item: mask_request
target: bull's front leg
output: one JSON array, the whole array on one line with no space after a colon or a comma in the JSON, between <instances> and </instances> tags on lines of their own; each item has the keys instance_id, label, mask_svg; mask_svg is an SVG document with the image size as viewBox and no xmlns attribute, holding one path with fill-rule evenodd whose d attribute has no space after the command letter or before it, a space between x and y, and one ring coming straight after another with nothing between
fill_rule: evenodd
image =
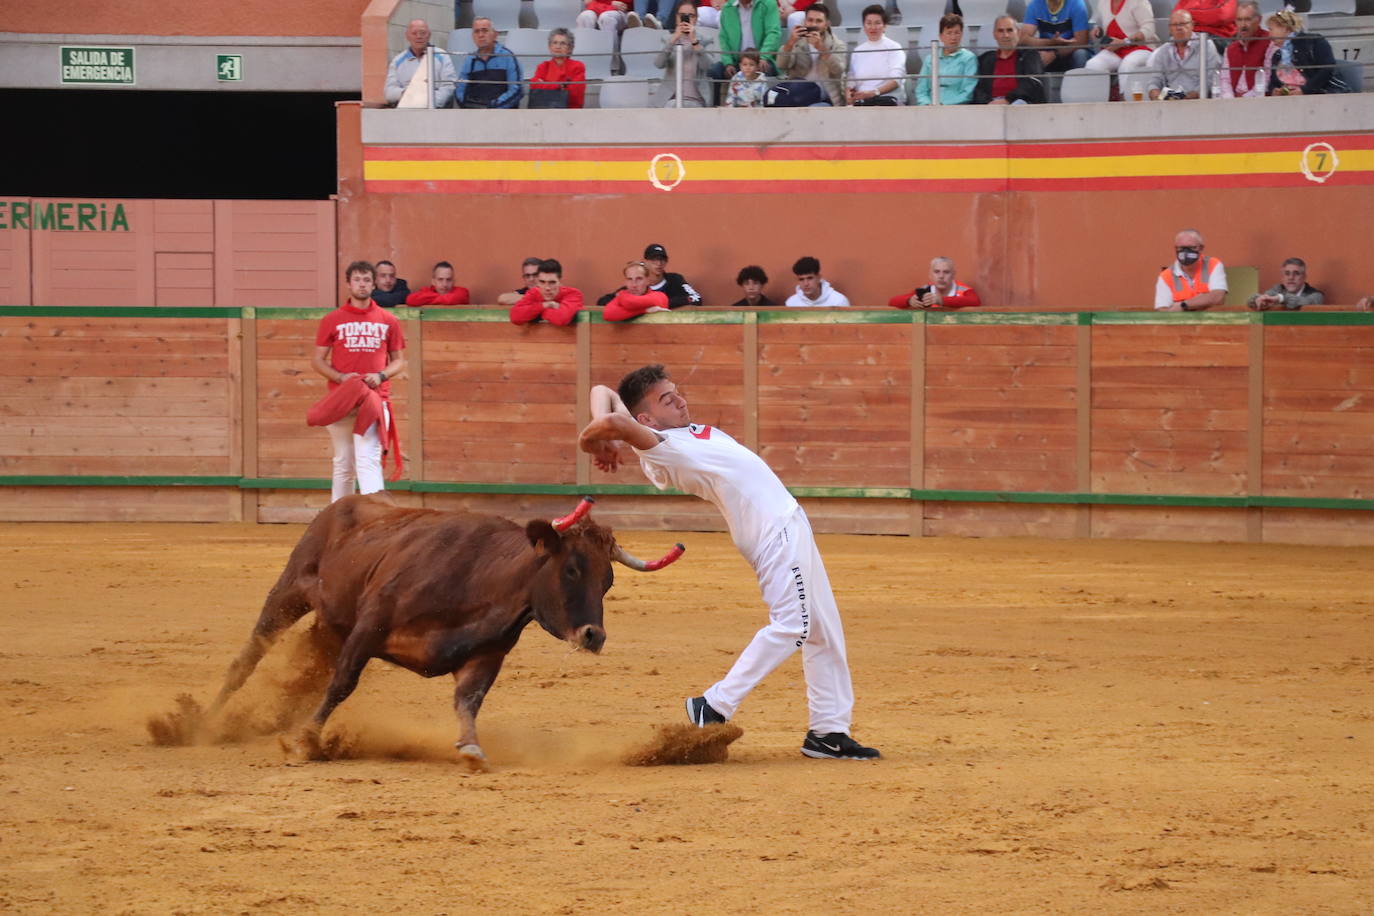
<instances>
[{"instance_id":1,"label":"bull's front leg","mask_svg":"<svg viewBox=\"0 0 1374 916\"><path fill-rule=\"evenodd\" d=\"M333 675L321 703L309 721L292 740L282 742L289 755L298 760L323 759L320 739L322 728L334 709L353 692L368 661L375 656L385 640L386 631L375 616L360 617L340 650Z\"/></svg>"},{"instance_id":2,"label":"bull's front leg","mask_svg":"<svg viewBox=\"0 0 1374 916\"><path fill-rule=\"evenodd\" d=\"M453 674L455 681L454 706L459 728L459 735L456 746L460 757L473 769L486 769L485 756L477 740L476 718L487 692L496 678L509 651L510 646L500 646L472 655Z\"/></svg>"}]
</instances>

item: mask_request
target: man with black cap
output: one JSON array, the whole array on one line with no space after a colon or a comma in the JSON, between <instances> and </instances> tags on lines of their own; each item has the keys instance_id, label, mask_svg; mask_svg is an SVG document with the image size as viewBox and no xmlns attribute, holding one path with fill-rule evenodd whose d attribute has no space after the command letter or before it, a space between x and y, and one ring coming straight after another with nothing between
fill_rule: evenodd
<instances>
[{"instance_id":1,"label":"man with black cap","mask_svg":"<svg viewBox=\"0 0 1374 916\"><path fill-rule=\"evenodd\" d=\"M688 305L699 305L703 298L684 278L681 274L666 271L668 255L663 245L655 243L647 246L644 252L643 257L649 272L650 290L662 292L667 296L669 308L674 309Z\"/></svg>"}]
</instances>

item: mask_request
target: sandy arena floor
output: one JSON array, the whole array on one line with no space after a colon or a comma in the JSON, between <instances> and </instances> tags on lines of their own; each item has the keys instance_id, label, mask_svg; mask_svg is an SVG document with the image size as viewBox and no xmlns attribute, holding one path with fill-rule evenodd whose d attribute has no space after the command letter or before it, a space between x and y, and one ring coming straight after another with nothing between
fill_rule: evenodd
<instances>
[{"instance_id":1,"label":"sandy arena floor","mask_svg":"<svg viewBox=\"0 0 1374 916\"><path fill-rule=\"evenodd\" d=\"M824 537L820 541L845 615L858 700L855 734L885 752L880 763L813 761L798 755L805 719L799 657L775 673L736 716L745 731L726 764L647 768L622 766L621 755L682 715L680 698L714 681L765 618L750 573L723 535L688 534L685 560L654 577L622 571L607 603L608 644L603 655L574 654L534 627L511 655L478 723L494 771L469 775L452 763L451 685L374 663L332 722L353 758L288 767L273 736L195 747L154 747L144 725L184 691L208 702L301 529L295 526L10 524L0 530L0 851L0 910L37 913L472 912L514 913L1123 912L1182 913L1367 913L1374 909L1374 550L1196 544ZM289 652L278 649L243 695L249 712L273 706ZM675 538L659 532L622 535L630 550L649 555Z\"/></svg>"}]
</instances>

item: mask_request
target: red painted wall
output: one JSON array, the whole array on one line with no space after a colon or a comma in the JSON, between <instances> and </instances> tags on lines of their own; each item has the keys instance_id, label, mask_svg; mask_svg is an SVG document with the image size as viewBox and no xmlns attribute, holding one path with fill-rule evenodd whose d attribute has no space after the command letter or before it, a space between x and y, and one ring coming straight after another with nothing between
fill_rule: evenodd
<instances>
[{"instance_id":1,"label":"red painted wall","mask_svg":"<svg viewBox=\"0 0 1374 916\"><path fill-rule=\"evenodd\" d=\"M151 0L122 0L116 4L100 0L46 0L32 3L6 2L0 30L17 33L224 36L249 35L298 36L345 36L358 34L360 17L368 0L322 0L316 3L299 0L238 0L227 2L165 4Z\"/></svg>"}]
</instances>

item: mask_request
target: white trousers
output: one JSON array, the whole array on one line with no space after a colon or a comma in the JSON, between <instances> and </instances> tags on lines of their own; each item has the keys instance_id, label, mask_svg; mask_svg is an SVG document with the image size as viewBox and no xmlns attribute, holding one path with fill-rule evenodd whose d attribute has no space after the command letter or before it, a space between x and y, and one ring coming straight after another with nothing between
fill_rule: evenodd
<instances>
[{"instance_id":1,"label":"white trousers","mask_svg":"<svg viewBox=\"0 0 1374 916\"><path fill-rule=\"evenodd\" d=\"M700 7L697 11L697 26L705 28L720 29L720 11L712 7Z\"/></svg>"},{"instance_id":2,"label":"white trousers","mask_svg":"<svg viewBox=\"0 0 1374 916\"><path fill-rule=\"evenodd\" d=\"M327 426L333 446L331 502L354 493L354 481L363 495L384 490L384 478L382 466L382 444L380 424L372 424L363 435L354 434L353 429L356 422L356 410L347 417ZM384 408L389 423L389 404Z\"/></svg>"},{"instance_id":3,"label":"white trousers","mask_svg":"<svg viewBox=\"0 0 1374 916\"><path fill-rule=\"evenodd\" d=\"M574 24L578 28L600 29L614 32L618 35L626 26L627 20L626 13L618 10L611 10L599 14L590 10L584 10L578 14Z\"/></svg>"},{"instance_id":4,"label":"white trousers","mask_svg":"<svg viewBox=\"0 0 1374 916\"><path fill-rule=\"evenodd\" d=\"M1118 84L1121 96L1130 101L1132 92L1136 90L1146 92L1149 77L1138 74L1149 67L1150 52L1138 49L1130 53L1123 59L1113 52L1107 51L1100 51L1089 60L1085 66L1089 69L1106 72L1119 72Z\"/></svg>"},{"instance_id":5,"label":"white trousers","mask_svg":"<svg viewBox=\"0 0 1374 916\"><path fill-rule=\"evenodd\" d=\"M758 631L724 678L705 691L705 699L721 716L732 717L749 692L780 664L801 647L809 710L809 728L819 734L850 731L854 698L839 611L807 518L800 507L785 527L760 549L753 563L769 613L769 623Z\"/></svg>"}]
</instances>

